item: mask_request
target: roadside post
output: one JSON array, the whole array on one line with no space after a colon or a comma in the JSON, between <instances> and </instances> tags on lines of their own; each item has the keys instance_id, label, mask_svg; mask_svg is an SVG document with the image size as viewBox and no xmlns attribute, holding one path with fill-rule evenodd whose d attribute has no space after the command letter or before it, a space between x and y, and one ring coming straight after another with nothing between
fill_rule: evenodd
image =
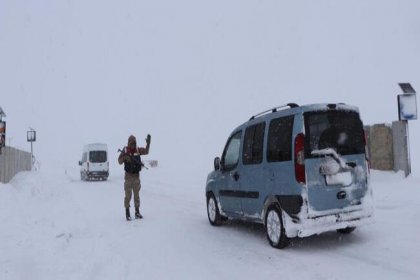
<instances>
[{"instance_id":1,"label":"roadside post","mask_svg":"<svg viewBox=\"0 0 420 280\"><path fill-rule=\"evenodd\" d=\"M406 131L405 136L405 143L401 143L403 146L406 145L407 154L402 157L399 154L396 160L400 162L400 168L404 170L406 178L411 172L410 146L409 143L409 131L408 120L417 120L417 111L416 92L410 83L398 83L403 93L397 96L398 106L398 118L403 128L402 129ZM406 156L406 160L401 159Z\"/></svg>"},{"instance_id":2,"label":"roadside post","mask_svg":"<svg viewBox=\"0 0 420 280\"><path fill-rule=\"evenodd\" d=\"M32 168L34 164L33 147L33 142L37 141L36 140L36 131L34 129L30 128L29 129L31 130L27 131L27 141L31 143L31 168Z\"/></svg>"},{"instance_id":3,"label":"roadside post","mask_svg":"<svg viewBox=\"0 0 420 280\"><path fill-rule=\"evenodd\" d=\"M6 117L6 115L2 108L0 106L0 156L2 152L2 148L5 147L6 141L6 123L7 122L3 121L3 117Z\"/></svg>"}]
</instances>

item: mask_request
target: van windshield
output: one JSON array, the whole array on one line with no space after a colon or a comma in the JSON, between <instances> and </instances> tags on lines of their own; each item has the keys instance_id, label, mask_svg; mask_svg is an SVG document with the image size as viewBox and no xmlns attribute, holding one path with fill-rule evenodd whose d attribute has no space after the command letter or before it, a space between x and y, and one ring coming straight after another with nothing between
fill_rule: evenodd
<instances>
[{"instance_id":1,"label":"van windshield","mask_svg":"<svg viewBox=\"0 0 420 280\"><path fill-rule=\"evenodd\" d=\"M305 140L305 157L310 158L314 157L311 153L315 150L320 150L328 148L334 149L338 154L343 155L358 154L365 153L365 147L363 125L358 113L353 111L321 111L319 112L309 112L304 114L305 124L305 131L306 135Z\"/></svg>"},{"instance_id":2,"label":"van windshield","mask_svg":"<svg viewBox=\"0 0 420 280\"><path fill-rule=\"evenodd\" d=\"M89 161L93 163L99 163L106 162L107 160L107 155L106 151L90 151L89 156Z\"/></svg>"}]
</instances>

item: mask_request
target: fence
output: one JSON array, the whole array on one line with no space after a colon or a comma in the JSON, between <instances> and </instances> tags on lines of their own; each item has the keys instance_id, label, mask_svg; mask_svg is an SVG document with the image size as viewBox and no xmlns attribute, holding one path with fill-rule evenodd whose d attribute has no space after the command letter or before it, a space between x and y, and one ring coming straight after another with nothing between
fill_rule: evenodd
<instances>
[{"instance_id":1,"label":"fence","mask_svg":"<svg viewBox=\"0 0 420 280\"><path fill-rule=\"evenodd\" d=\"M23 171L31 171L31 153L23 151L10 147L4 147L0 156L0 183L8 183L18 172Z\"/></svg>"}]
</instances>

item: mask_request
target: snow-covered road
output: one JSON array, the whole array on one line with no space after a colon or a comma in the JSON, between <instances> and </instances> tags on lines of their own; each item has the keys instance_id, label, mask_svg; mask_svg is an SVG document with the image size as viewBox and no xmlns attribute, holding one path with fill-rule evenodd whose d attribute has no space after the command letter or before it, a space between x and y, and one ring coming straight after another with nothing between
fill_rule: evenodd
<instances>
[{"instance_id":1,"label":"snow-covered road","mask_svg":"<svg viewBox=\"0 0 420 280\"><path fill-rule=\"evenodd\" d=\"M240 222L230 222L220 227L212 227L207 221L203 183L190 184L162 178L160 168L144 173L141 193L143 220L125 221L123 203L123 183L122 172L113 176L107 182L81 182L77 175L77 169L68 171L45 167L41 171L18 174L10 184L0 184L0 279L190 279L259 279L270 278L293 279L420 279L420 181L415 178L404 179L401 174L373 172L372 177L376 207L375 224L364 226L349 235L340 235L334 232L302 239L295 239L286 250L278 250L269 246L262 226Z\"/></svg>"}]
</instances>

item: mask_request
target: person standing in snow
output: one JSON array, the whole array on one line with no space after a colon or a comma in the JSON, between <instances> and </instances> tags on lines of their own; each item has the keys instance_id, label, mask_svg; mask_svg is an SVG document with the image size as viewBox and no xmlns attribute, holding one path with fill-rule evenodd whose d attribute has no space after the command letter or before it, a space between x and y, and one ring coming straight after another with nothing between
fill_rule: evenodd
<instances>
[{"instance_id":1,"label":"person standing in snow","mask_svg":"<svg viewBox=\"0 0 420 280\"><path fill-rule=\"evenodd\" d=\"M128 139L128 144L121 152L118 158L118 162L121 166L124 162L125 178L124 188L125 192L124 204L126 211L126 219L131 221L130 210L130 203L133 192L134 194L135 218L141 219L143 216L141 215L139 210L140 206L140 198L139 194L141 187L140 176L139 174L142 167L141 155L147 155L149 152L151 137L148 133L146 140L146 148L138 147L135 136L131 135Z\"/></svg>"}]
</instances>

